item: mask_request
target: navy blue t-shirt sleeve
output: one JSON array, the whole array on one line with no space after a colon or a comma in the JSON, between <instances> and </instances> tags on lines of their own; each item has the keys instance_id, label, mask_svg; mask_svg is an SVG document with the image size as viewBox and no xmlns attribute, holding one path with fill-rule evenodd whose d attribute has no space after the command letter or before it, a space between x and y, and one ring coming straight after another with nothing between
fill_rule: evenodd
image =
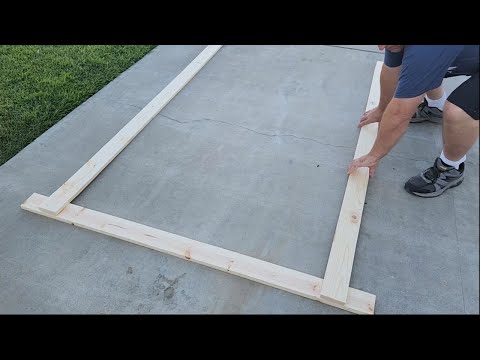
<instances>
[{"instance_id":1,"label":"navy blue t-shirt sleeve","mask_svg":"<svg viewBox=\"0 0 480 360\"><path fill-rule=\"evenodd\" d=\"M404 50L401 72L394 96L396 98L411 98L416 97L440 86L445 75L448 69L462 50L464 46L450 45L407 45Z\"/></svg>"}]
</instances>

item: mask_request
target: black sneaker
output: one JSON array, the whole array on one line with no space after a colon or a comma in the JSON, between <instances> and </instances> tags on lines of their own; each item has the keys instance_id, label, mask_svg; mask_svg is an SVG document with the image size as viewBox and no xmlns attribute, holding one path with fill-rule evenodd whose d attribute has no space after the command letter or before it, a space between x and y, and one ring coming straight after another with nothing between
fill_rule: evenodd
<instances>
[{"instance_id":1,"label":"black sneaker","mask_svg":"<svg viewBox=\"0 0 480 360\"><path fill-rule=\"evenodd\" d=\"M436 107L429 107L426 97L423 102L418 107L415 114L413 116L410 121L412 123L417 123L427 121L434 123L441 123L443 118L443 111L442 111Z\"/></svg>"},{"instance_id":2,"label":"black sneaker","mask_svg":"<svg viewBox=\"0 0 480 360\"><path fill-rule=\"evenodd\" d=\"M455 187L461 184L464 178L464 162L459 166L459 170L455 169L456 168L443 163L440 158L437 158L433 166L427 169L420 174L411 178L406 182L404 187L406 191L414 195L422 197L435 197L441 195L446 189Z\"/></svg>"}]
</instances>

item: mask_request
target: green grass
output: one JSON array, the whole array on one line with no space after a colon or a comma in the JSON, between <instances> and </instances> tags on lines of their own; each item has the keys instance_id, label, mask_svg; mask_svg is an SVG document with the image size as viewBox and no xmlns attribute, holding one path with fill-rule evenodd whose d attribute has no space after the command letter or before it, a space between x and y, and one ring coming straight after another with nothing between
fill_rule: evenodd
<instances>
[{"instance_id":1,"label":"green grass","mask_svg":"<svg viewBox=\"0 0 480 360\"><path fill-rule=\"evenodd\" d=\"M79 105L148 53L155 46L139 46L135 45L125 46L114 45L108 46L57 46L0 46L0 166Z\"/></svg>"}]
</instances>

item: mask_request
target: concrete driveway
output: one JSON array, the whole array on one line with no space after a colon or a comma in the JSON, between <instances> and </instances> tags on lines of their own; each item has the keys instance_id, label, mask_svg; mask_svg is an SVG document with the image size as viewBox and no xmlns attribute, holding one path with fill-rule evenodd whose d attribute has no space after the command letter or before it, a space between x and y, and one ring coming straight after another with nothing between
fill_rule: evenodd
<instances>
[{"instance_id":1,"label":"concrete driveway","mask_svg":"<svg viewBox=\"0 0 480 360\"><path fill-rule=\"evenodd\" d=\"M347 179L346 168L354 154L359 132L356 125L365 108L375 63L384 57L372 46L225 46L73 203L319 276L323 278ZM204 46L160 46L59 122L0 168L0 313L70 314L105 313L206 313L343 314L347 312L273 288L21 210L19 205L34 192L48 196L78 169L203 50ZM465 182L435 199L421 199L408 194L403 188L404 181L431 165L442 149L441 126L429 123L411 124L405 137L381 163L374 178L370 181L350 286L377 295L376 314L458 314L479 312L479 182L478 143L467 158ZM449 79L446 84L448 90L464 79Z\"/></svg>"}]
</instances>

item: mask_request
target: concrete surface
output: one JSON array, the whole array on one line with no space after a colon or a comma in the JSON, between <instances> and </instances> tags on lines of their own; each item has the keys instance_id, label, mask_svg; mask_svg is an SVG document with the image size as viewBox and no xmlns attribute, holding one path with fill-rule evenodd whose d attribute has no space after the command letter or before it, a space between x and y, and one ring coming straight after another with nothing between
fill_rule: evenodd
<instances>
[{"instance_id":1,"label":"concrete surface","mask_svg":"<svg viewBox=\"0 0 480 360\"><path fill-rule=\"evenodd\" d=\"M347 179L346 168L352 158L358 137L357 123L365 107L376 60L383 59L381 52L330 46L225 46L78 198L74 203L323 277ZM342 310L109 237L78 228L21 210L19 205L34 192L50 195L142 108L202 50L205 46L159 46L0 168L0 313L258 313L347 314ZM436 199L419 199L404 192L402 183L431 164L441 150L441 126L415 123L390 155L383 160L369 186L351 282L351 286L377 295L376 314L429 313L479 313L479 208L478 143L469 155L464 184ZM446 82L449 90L462 78Z\"/></svg>"}]
</instances>

